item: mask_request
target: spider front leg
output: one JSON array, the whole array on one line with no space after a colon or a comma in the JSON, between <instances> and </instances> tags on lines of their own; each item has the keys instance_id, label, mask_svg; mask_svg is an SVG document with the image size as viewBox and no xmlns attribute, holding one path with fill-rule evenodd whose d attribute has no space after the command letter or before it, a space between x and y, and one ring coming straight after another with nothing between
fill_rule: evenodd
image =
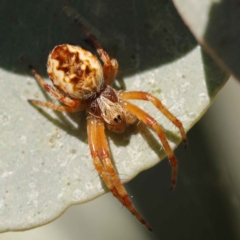
<instances>
[{"instance_id":1,"label":"spider front leg","mask_svg":"<svg viewBox=\"0 0 240 240\"><path fill-rule=\"evenodd\" d=\"M88 128L89 142L91 154L96 168L102 178L108 187L112 192L114 196L118 198L122 204L126 206L132 214L136 216L136 217L141 223L145 225L148 230L151 230L151 228L146 222L133 205L124 187L119 178L117 173L114 168L110 159L110 154L108 145L104 130L104 123L102 120L89 116L88 119ZM102 164L100 164L100 159Z\"/></svg>"},{"instance_id":2,"label":"spider front leg","mask_svg":"<svg viewBox=\"0 0 240 240\"><path fill-rule=\"evenodd\" d=\"M118 63L116 59L110 57L106 51L102 48L100 44L97 40L95 36L91 33L88 34L88 36L92 42L100 57L104 64L103 67L104 77L106 85L112 85L113 81L114 81L118 71Z\"/></svg>"},{"instance_id":3,"label":"spider front leg","mask_svg":"<svg viewBox=\"0 0 240 240\"><path fill-rule=\"evenodd\" d=\"M182 138L185 148L187 147L187 139L184 128L183 127L181 122L164 106L159 99L152 95L146 92L132 91L128 91L130 92L120 92L120 97L123 99L127 100L131 99L136 100L144 100L152 102L173 124L177 127L178 127L181 134Z\"/></svg>"},{"instance_id":4,"label":"spider front leg","mask_svg":"<svg viewBox=\"0 0 240 240\"><path fill-rule=\"evenodd\" d=\"M78 13L77 15L74 19L76 24L84 31L87 36L98 53L99 56L103 62L104 63L103 67L104 77L106 85L112 85L113 81L114 81L118 71L118 63L116 59L111 58L108 54L102 47L98 41L96 37L82 22L82 18ZM71 7L65 6L64 9L68 15L76 15L76 14L74 10Z\"/></svg>"},{"instance_id":5,"label":"spider front leg","mask_svg":"<svg viewBox=\"0 0 240 240\"><path fill-rule=\"evenodd\" d=\"M172 167L172 177L170 190L174 189L174 188L176 184L177 175L178 167L178 163L176 158L169 144L164 131L160 125L158 124L156 120L147 113L138 107L134 105L129 102L126 101L122 103L123 108L133 114L140 120L155 131L157 134L169 159L170 163Z\"/></svg>"}]
</instances>

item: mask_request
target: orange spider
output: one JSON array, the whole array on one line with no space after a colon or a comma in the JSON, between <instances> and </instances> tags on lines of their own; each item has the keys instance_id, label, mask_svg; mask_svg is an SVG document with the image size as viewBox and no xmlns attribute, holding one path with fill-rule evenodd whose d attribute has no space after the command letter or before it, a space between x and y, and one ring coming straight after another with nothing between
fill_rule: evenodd
<instances>
[{"instance_id":1,"label":"orange spider","mask_svg":"<svg viewBox=\"0 0 240 240\"><path fill-rule=\"evenodd\" d=\"M118 70L118 64L117 60L110 57L100 45L96 38L82 23L78 21L78 25L82 28L93 44L97 51L99 56L103 63L103 67L98 58L88 51L80 47L66 44L56 46L49 55L47 65L47 70L54 87L47 84L35 70L31 67L32 73L45 90L65 105L58 105L51 102L44 102L36 100L28 100L32 103L62 112L75 112L85 110L87 113L87 121L88 141L93 162L96 169L107 186L112 193L122 204L126 206L134 216L151 231L151 228L133 205L111 161L108 143L104 132L105 126L110 130L119 133L124 132L127 126L134 123L139 119L156 132L164 148L172 166L172 172L171 189L175 188L178 167L176 158L169 144L163 129L153 117L135 105L127 101L129 99L146 100L151 102L175 125L179 128L185 147L187 141L185 132L180 121L164 107L160 100L146 92L138 91L128 91L130 92L117 91L111 87Z\"/></svg>"}]
</instances>

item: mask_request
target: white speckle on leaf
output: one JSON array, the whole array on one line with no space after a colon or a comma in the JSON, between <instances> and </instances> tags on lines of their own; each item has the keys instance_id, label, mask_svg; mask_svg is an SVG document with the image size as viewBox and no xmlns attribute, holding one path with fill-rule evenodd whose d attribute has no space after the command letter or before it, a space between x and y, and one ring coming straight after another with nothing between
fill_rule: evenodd
<instances>
[{"instance_id":1,"label":"white speckle on leaf","mask_svg":"<svg viewBox=\"0 0 240 240\"><path fill-rule=\"evenodd\" d=\"M8 171L10 172L6 171L2 173L1 178L6 178L14 173L10 171Z\"/></svg>"},{"instance_id":2,"label":"white speckle on leaf","mask_svg":"<svg viewBox=\"0 0 240 240\"><path fill-rule=\"evenodd\" d=\"M38 207L38 200L39 192L34 190L27 196L29 196L29 200L28 200L27 204L32 204L35 206L33 207Z\"/></svg>"},{"instance_id":3,"label":"white speckle on leaf","mask_svg":"<svg viewBox=\"0 0 240 240\"><path fill-rule=\"evenodd\" d=\"M63 196L63 191L62 191L58 194L57 199L61 199Z\"/></svg>"},{"instance_id":4,"label":"white speckle on leaf","mask_svg":"<svg viewBox=\"0 0 240 240\"><path fill-rule=\"evenodd\" d=\"M19 140L20 143L25 144L26 144L27 140L27 137L24 135L22 135Z\"/></svg>"}]
</instances>

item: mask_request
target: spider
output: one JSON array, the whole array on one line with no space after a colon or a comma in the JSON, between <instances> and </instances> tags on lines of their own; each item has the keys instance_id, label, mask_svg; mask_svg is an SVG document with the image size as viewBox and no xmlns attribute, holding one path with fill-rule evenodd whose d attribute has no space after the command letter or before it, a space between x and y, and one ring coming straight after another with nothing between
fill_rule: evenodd
<instances>
[{"instance_id":1,"label":"spider","mask_svg":"<svg viewBox=\"0 0 240 240\"><path fill-rule=\"evenodd\" d=\"M54 97L64 104L62 105L55 104L51 102L46 102L30 99L30 103L38 105L62 112L74 112L86 110L87 116L87 122L88 142L94 166L104 182L115 197L143 224L150 230L152 229L133 205L112 163L108 143L105 134L105 127L114 132L119 133L124 132L127 126L135 123L138 119L155 131L160 140L172 166L172 172L171 189L175 188L178 167L177 160L169 144L163 129L154 118L137 106L126 100L142 100L149 101L171 121L174 125L178 127L185 146L187 142L186 135L181 122L170 112L163 105L159 99L149 93L140 91L117 91L111 86L115 78L118 71L118 63L116 59L110 57L106 51L101 46L94 35L79 21L78 24L88 37L95 48L103 64L100 63L99 59L90 52L80 47L67 44L58 45L53 49L49 55L47 63L47 72L53 84L53 86L47 84L36 71L32 66L30 68L33 74L42 87Z\"/></svg>"}]
</instances>

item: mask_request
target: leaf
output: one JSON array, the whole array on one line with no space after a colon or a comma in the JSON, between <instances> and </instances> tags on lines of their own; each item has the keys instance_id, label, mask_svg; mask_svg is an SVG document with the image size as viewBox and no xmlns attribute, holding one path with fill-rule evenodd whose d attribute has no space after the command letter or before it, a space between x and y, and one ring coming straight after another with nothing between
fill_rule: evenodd
<instances>
[{"instance_id":1,"label":"leaf","mask_svg":"<svg viewBox=\"0 0 240 240\"><path fill-rule=\"evenodd\" d=\"M66 17L62 10L63 5L41 0L37 5L28 0L23 3L16 2L14 9L9 1L0 9L1 23L0 76L1 89L0 112L1 141L0 148L0 177L0 231L29 229L46 223L61 215L70 205L91 200L107 191L94 168L87 143L86 120L86 113L63 114L46 109L36 109L26 101L31 98L46 101L52 101L38 85L28 70L28 64L33 65L47 81L45 66L48 54L55 45L63 43L79 45L92 50L82 39L87 38L70 19ZM149 92L161 99L164 105L181 120L186 130L190 129L206 110L218 90L223 86L227 77L201 49L179 17L170 1L134 2L130 6L128 1L124 2L99 1L95 3L72 1L68 2L94 26L92 30L106 50L119 61L120 69L115 87L127 90L141 90ZM140 123L131 127L123 134L117 134L107 131L114 162L122 181L127 182L141 171L154 165L164 158L165 154L156 135L143 124ZM149 103L139 101L135 102L152 115L165 129L172 148L176 147L181 140L177 129Z\"/></svg>"},{"instance_id":2,"label":"leaf","mask_svg":"<svg viewBox=\"0 0 240 240\"><path fill-rule=\"evenodd\" d=\"M238 24L240 20L240 10L238 1L226 1L204 0L200 1L194 0L173 0L174 3L179 13L198 41L203 47L216 61L224 69L232 74L238 79L240 79L240 70L239 66L240 58L240 25Z\"/></svg>"}]
</instances>

